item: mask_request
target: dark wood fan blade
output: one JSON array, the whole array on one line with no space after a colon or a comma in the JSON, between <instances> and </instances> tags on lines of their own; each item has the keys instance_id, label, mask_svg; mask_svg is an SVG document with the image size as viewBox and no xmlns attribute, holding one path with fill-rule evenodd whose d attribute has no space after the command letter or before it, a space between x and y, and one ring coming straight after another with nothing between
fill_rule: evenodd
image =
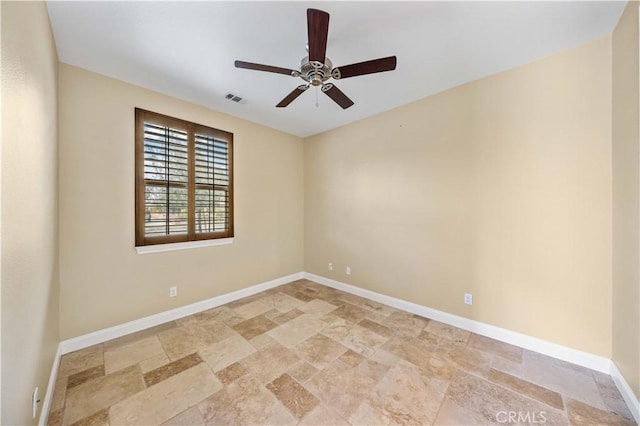
<instances>
[{"instance_id":1,"label":"dark wood fan blade","mask_svg":"<svg viewBox=\"0 0 640 426\"><path fill-rule=\"evenodd\" d=\"M299 86L291 92L276 105L276 107L284 107L288 106L288 105L305 91L309 88L308 87L303 85Z\"/></svg>"},{"instance_id":2,"label":"dark wood fan blade","mask_svg":"<svg viewBox=\"0 0 640 426\"><path fill-rule=\"evenodd\" d=\"M283 74L291 76L298 72L295 70L278 67L260 64L241 61L236 60L234 64L236 68L255 70L267 72Z\"/></svg>"},{"instance_id":3,"label":"dark wood fan blade","mask_svg":"<svg viewBox=\"0 0 640 426\"><path fill-rule=\"evenodd\" d=\"M346 109L354 105L354 102L349 98L340 90L333 84L329 83L323 87L322 91L340 106L344 109Z\"/></svg>"},{"instance_id":4,"label":"dark wood fan blade","mask_svg":"<svg viewBox=\"0 0 640 426\"><path fill-rule=\"evenodd\" d=\"M329 22L329 13L315 9L307 9L308 33L309 61L317 61L321 63L325 63L325 60Z\"/></svg>"},{"instance_id":5,"label":"dark wood fan blade","mask_svg":"<svg viewBox=\"0 0 640 426\"><path fill-rule=\"evenodd\" d=\"M395 70L397 61L396 56L382 58L334 68L331 75L336 79L342 79L357 76L375 73Z\"/></svg>"}]
</instances>

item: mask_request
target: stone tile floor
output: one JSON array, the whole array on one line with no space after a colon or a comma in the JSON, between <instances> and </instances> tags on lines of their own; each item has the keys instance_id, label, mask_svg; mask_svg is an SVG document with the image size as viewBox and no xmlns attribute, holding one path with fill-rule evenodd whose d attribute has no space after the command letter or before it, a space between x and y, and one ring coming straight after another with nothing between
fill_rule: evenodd
<instances>
[{"instance_id":1,"label":"stone tile floor","mask_svg":"<svg viewBox=\"0 0 640 426\"><path fill-rule=\"evenodd\" d=\"M61 360L48 425L164 425L297 424L306 425L451 424L567 424L584 425L603 424L628 425L636 423L609 376L462 330L302 279L223 306L66 355Z\"/></svg>"}]
</instances>

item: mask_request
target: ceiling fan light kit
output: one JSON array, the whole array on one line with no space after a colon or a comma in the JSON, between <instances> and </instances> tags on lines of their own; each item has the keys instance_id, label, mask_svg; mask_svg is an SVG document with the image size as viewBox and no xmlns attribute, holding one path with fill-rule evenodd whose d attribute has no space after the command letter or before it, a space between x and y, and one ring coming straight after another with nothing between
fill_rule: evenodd
<instances>
[{"instance_id":1,"label":"ceiling fan light kit","mask_svg":"<svg viewBox=\"0 0 640 426\"><path fill-rule=\"evenodd\" d=\"M307 9L308 45L308 55L302 59L298 70L241 61L235 61L235 67L240 68L282 74L300 78L306 82L296 88L278 103L275 107L286 107L311 86L320 86L322 92L344 109L348 108L355 103L333 84L328 82L329 78L335 80L375 73L396 70L396 56L381 58L334 68L332 62L326 55L326 48L328 35L329 13L315 9Z\"/></svg>"}]
</instances>

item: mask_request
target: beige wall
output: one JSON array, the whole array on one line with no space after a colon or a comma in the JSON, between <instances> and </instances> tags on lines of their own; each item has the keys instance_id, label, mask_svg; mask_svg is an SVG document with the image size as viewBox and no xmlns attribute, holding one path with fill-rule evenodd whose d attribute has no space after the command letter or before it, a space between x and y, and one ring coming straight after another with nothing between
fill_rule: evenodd
<instances>
[{"instance_id":1,"label":"beige wall","mask_svg":"<svg viewBox=\"0 0 640 426\"><path fill-rule=\"evenodd\" d=\"M595 41L305 140L305 270L361 287L610 358L611 354L611 38L605 37ZM464 292L474 293L473 307L462 304ZM350 276L344 275L347 264L353 270ZM334 264L333 272L327 271L327 261Z\"/></svg>"},{"instance_id":2,"label":"beige wall","mask_svg":"<svg viewBox=\"0 0 640 426\"><path fill-rule=\"evenodd\" d=\"M57 185L57 56L50 28L46 5L42 2L4 2L0 3L2 11L2 157L1 163L2 235L1 272L2 294L2 415L0 423L8 425L21 425L35 423L31 416L31 393L37 385L40 390L40 397L44 397L58 341L58 287L57 246L58 242Z\"/></svg>"},{"instance_id":3,"label":"beige wall","mask_svg":"<svg viewBox=\"0 0 640 426\"><path fill-rule=\"evenodd\" d=\"M138 87L61 63L59 70L60 158L60 279L61 285L60 328L62 340L209 298L300 271L303 266L303 146L299 138ZM134 106L229 131L234 133L235 225L235 240L232 245L141 255L134 251ZM169 286L178 286L178 298L168 298Z\"/></svg>"},{"instance_id":4,"label":"beige wall","mask_svg":"<svg viewBox=\"0 0 640 426\"><path fill-rule=\"evenodd\" d=\"M613 359L638 398L640 398L640 248L639 242L640 232L640 89L638 2L629 2L613 34L613 235Z\"/></svg>"}]
</instances>

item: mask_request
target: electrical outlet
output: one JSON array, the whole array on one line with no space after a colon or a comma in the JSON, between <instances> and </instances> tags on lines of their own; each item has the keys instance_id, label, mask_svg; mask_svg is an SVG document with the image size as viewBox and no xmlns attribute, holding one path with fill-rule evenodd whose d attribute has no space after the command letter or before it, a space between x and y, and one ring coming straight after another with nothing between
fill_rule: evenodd
<instances>
[{"instance_id":1,"label":"electrical outlet","mask_svg":"<svg viewBox=\"0 0 640 426\"><path fill-rule=\"evenodd\" d=\"M473 295L470 293L465 293L464 296L464 303L468 305L472 305L473 303Z\"/></svg>"},{"instance_id":2,"label":"electrical outlet","mask_svg":"<svg viewBox=\"0 0 640 426\"><path fill-rule=\"evenodd\" d=\"M333 265L330 261L328 264L328 270L331 271L333 270Z\"/></svg>"},{"instance_id":3,"label":"electrical outlet","mask_svg":"<svg viewBox=\"0 0 640 426\"><path fill-rule=\"evenodd\" d=\"M346 275L351 275L351 270L350 266L347 266L345 271Z\"/></svg>"},{"instance_id":4,"label":"electrical outlet","mask_svg":"<svg viewBox=\"0 0 640 426\"><path fill-rule=\"evenodd\" d=\"M176 297L177 295L177 288L175 285L174 287L170 287L169 292L169 296L172 297Z\"/></svg>"},{"instance_id":5,"label":"electrical outlet","mask_svg":"<svg viewBox=\"0 0 640 426\"><path fill-rule=\"evenodd\" d=\"M32 418L35 419L38 411L38 406L40 401L39 396L39 391L38 387L36 387L33 392L32 397Z\"/></svg>"}]
</instances>

